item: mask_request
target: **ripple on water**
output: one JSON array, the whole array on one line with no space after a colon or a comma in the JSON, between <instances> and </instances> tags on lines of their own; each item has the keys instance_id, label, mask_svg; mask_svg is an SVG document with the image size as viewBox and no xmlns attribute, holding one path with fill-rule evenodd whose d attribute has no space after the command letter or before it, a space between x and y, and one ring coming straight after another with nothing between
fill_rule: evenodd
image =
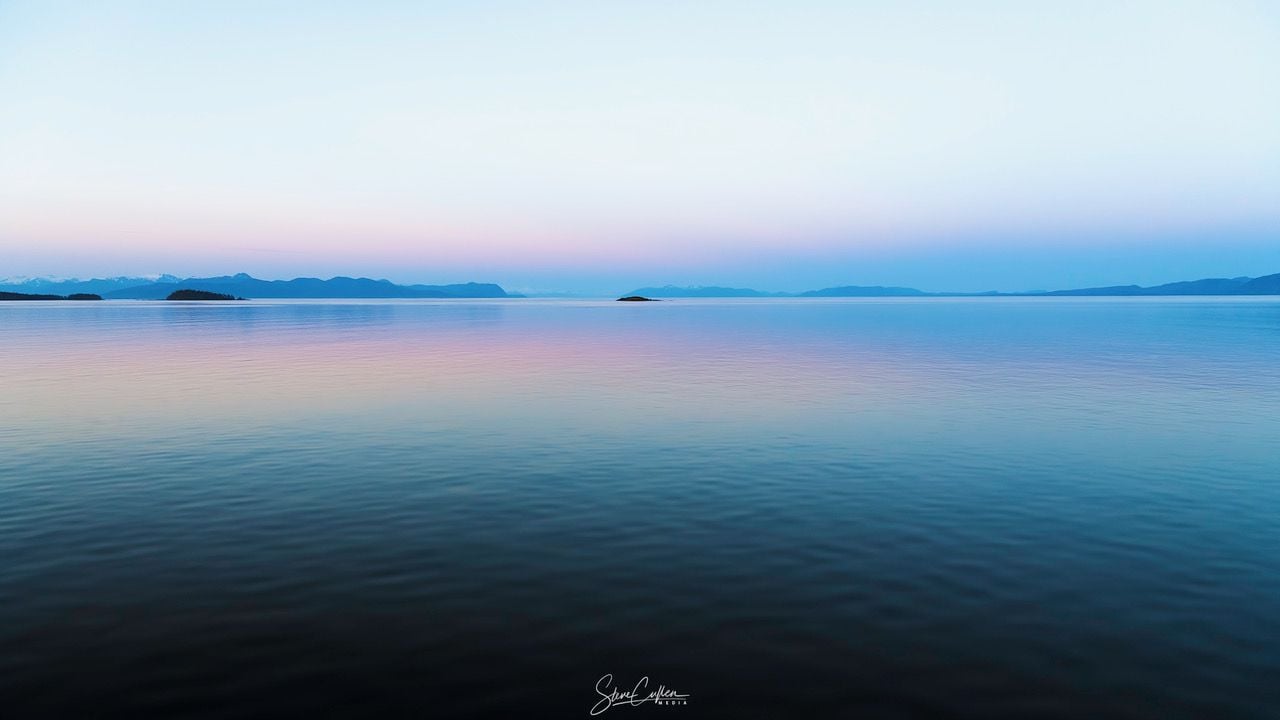
<instances>
[{"instance_id":1,"label":"ripple on water","mask_svg":"<svg viewBox=\"0 0 1280 720\"><path fill-rule=\"evenodd\" d=\"M510 714L515 707L560 716L587 711L599 676L649 677L692 694L691 714L728 717L1265 718L1280 707L1280 484L1280 332L1276 302L692 302L625 314L607 303L250 303L217 309L109 302L91 310L2 308L6 370L0 389L0 440L0 694L15 716L98 712L226 717Z\"/></svg>"}]
</instances>

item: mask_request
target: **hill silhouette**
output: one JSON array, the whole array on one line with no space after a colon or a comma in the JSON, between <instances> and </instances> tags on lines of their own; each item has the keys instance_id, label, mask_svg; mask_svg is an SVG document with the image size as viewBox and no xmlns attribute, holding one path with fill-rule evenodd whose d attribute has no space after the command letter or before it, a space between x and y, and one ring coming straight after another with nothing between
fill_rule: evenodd
<instances>
[{"instance_id":1,"label":"hill silhouette","mask_svg":"<svg viewBox=\"0 0 1280 720\"><path fill-rule=\"evenodd\" d=\"M297 278L290 280L262 280L243 273L235 275L156 282L111 291L105 296L111 299L161 299L178 289L199 290L243 297L260 298L479 298L512 297L499 286L491 283L469 283L446 285L398 285L386 280L375 280L367 278L335 277L326 280L317 278Z\"/></svg>"},{"instance_id":2,"label":"hill silhouette","mask_svg":"<svg viewBox=\"0 0 1280 720\"><path fill-rule=\"evenodd\" d=\"M65 300L79 301L102 300L101 296L89 293L76 293L66 296L50 294L32 294L0 291L0 301Z\"/></svg>"},{"instance_id":3,"label":"hill silhouette","mask_svg":"<svg viewBox=\"0 0 1280 720\"><path fill-rule=\"evenodd\" d=\"M165 299L172 301L227 301L244 300L244 298L227 294L191 289L179 289L169 294Z\"/></svg>"},{"instance_id":4,"label":"hill silhouette","mask_svg":"<svg viewBox=\"0 0 1280 720\"><path fill-rule=\"evenodd\" d=\"M1212 278L1189 281L1182 281L1147 287L1129 285L1018 293L992 291L975 293L949 292L928 292L913 288L885 286L840 286L794 293L761 291L747 288L732 288L712 286L677 287L671 286L639 288L628 294L673 298L716 297L993 297L1084 296L1172 296L1217 295L1265 295L1280 294L1280 273L1260 277Z\"/></svg>"}]
</instances>

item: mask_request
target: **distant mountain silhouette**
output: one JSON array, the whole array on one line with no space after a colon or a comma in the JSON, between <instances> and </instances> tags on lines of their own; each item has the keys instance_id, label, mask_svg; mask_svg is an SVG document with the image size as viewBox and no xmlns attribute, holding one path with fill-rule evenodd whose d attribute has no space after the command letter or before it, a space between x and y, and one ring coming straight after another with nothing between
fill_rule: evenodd
<instances>
[{"instance_id":1,"label":"distant mountain silhouette","mask_svg":"<svg viewBox=\"0 0 1280 720\"><path fill-rule=\"evenodd\" d=\"M65 296L50 294L34 294L7 292L0 291L0 301L19 301L42 300L71 300L75 301L102 300L103 298L99 295L87 293L75 293Z\"/></svg>"},{"instance_id":2,"label":"distant mountain silhouette","mask_svg":"<svg viewBox=\"0 0 1280 720\"><path fill-rule=\"evenodd\" d=\"M85 280L60 280L41 278L0 281L0 293L27 296L20 299L59 299L82 295L112 299L164 299L177 289L191 289L249 298L484 298L524 297L491 283L471 283L439 285L399 285L389 281L339 276L328 279L300 278L289 280L263 280L242 273L229 276L181 279L170 274L156 278L120 277ZM798 292L771 292L748 288L713 286L676 287L671 285L639 288L625 294L656 298L738 297L930 297L1041 296L1185 296L1208 295L1280 295L1280 273L1259 277L1211 278L1146 287L1129 285L1013 293L992 291L975 293L929 292L907 287L864 286L850 285Z\"/></svg>"},{"instance_id":3,"label":"distant mountain silhouette","mask_svg":"<svg viewBox=\"0 0 1280 720\"><path fill-rule=\"evenodd\" d=\"M46 300L61 300L66 299L62 296L47 294L32 294L5 292L0 292L0 301L23 301Z\"/></svg>"},{"instance_id":4,"label":"distant mountain silhouette","mask_svg":"<svg viewBox=\"0 0 1280 720\"><path fill-rule=\"evenodd\" d=\"M1242 289L1251 281L1247 276L1229 279L1217 278L1177 282L1146 288L1135 285L1077 289L1045 292L1041 294L1052 296L1144 296L1167 295L1228 295L1243 294Z\"/></svg>"},{"instance_id":5,"label":"distant mountain silhouette","mask_svg":"<svg viewBox=\"0 0 1280 720\"><path fill-rule=\"evenodd\" d=\"M1241 287L1241 294L1280 294L1280 273L1279 273L1251 279Z\"/></svg>"},{"instance_id":6,"label":"distant mountain silhouette","mask_svg":"<svg viewBox=\"0 0 1280 720\"><path fill-rule=\"evenodd\" d=\"M690 297L1001 297L1074 296L1185 296L1208 295L1261 295L1280 294L1280 273L1259 277L1215 278L1169 283L1157 286L1143 287L1136 285L1114 286L1037 292L1010 293L994 291L971 293L945 292L927 292L912 288L876 286L841 286L795 293L769 292L743 288L662 286L637 289L627 294L673 298Z\"/></svg>"},{"instance_id":7,"label":"distant mountain silhouette","mask_svg":"<svg viewBox=\"0 0 1280 720\"><path fill-rule=\"evenodd\" d=\"M68 295L75 294L94 294L103 295L117 290L160 282L176 282L180 279L171 275L163 275L158 277L120 277L84 280L75 279L61 280L42 278L29 278L18 281L12 280L0 281L0 291L24 293Z\"/></svg>"},{"instance_id":8,"label":"distant mountain silhouette","mask_svg":"<svg viewBox=\"0 0 1280 720\"><path fill-rule=\"evenodd\" d=\"M183 289L198 290L250 298L477 298L513 297L496 284L484 283L472 283L445 285L398 285L386 280L375 280L367 278L333 277L327 280L316 278L296 278L292 280L261 280L244 273L238 275L203 278L194 278L145 284L116 290L106 294L107 299L163 299L176 290Z\"/></svg>"},{"instance_id":9,"label":"distant mountain silhouette","mask_svg":"<svg viewBox=\"0 0 1280 720\"><path fill-rule=\"evenodd\" d=\"M797 293L760 291L755 289L712 286L700 286L680 287L668 285L660 287L651 287L639 288L628 294L641 296L674 298L682 297L867 297L904 296L920 296L929 294L912 288L847 286L828 288Z\"/></svg>"}]
</instances>

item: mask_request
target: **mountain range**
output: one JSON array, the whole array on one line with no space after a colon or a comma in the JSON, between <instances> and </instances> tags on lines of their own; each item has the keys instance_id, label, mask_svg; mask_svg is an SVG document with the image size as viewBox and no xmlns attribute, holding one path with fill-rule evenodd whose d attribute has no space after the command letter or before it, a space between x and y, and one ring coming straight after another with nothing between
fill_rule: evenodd
<instances>
[{"instance_id":1,"label":"mountain range","mask_svg":"<svg viewBox=\"0 0 1280 720\"><path fill-rule=\"evenodd\" d=\"M440 285L398 285L389 281L365 278L335 277L326 280L317 278L297 278L290 280L261 280L242 272L236 275L199 278L180 278L170 275L163 275L156 278L130 278L122 277L88 280L64 280L30 279L19 282L0 283L0 291L51 294L96 293L107 299L163 299L178 289L200 290L250 298L486 298L519 297L492 283L471 283Z\"/></svg>"},{"instance_id":2,"label":"mountain range","mask_svg":"<svg viewBox=\"0 0 1280 720\"><path fill-rule=\"evenodd\" d=\"M913 288L874 286L842 286L794 293L761 291L747 288L736 288L713 286L680 287L668 285L661 287L647 287L637 289L627 294L661 298L692 297L902 297L940 295L944 293L929 293Z\"/></svg>"},{"instance_id":3,"label":"mountain range","mask_svg":"<svg viewBox=\"0 0 1280 720\"><path fill-rule=\"evenodd\" d=\"M1280 294L1280 273L1260 277L1212 278L1190 281L1183 281L1148 287L1133 285L1016 293L992 291L975 293L945 292L928 292L912 288L876 286L840 286L794 293L761 291L753 289L712 286L679 287L671 285L639 288L625 294L659 298L728 297L993 297L1078 296L1174 296L1197 295L1263 295Z\"/></svg>"},{"instance_id":4,"label":"mountain range","mask_svg":"<svg viewBox=\"0 0 1280 720\"><path fill-rule=\"evenodd\" d=\"M0 292L52 295L97 294L106 299L162 299L178 289L200 290L251 298L499 298L524 296L508 292L496 284L475 282L439 285L401 285L385 280L339 276L327 279L297 278L290 280L262 280L240 272L229 276L180 278L174 275L60 280L41 278L0 281ZM929 292L907 287L849 285L798 292L772 292L753 289L715 286L676 287L671 285L639 288L624 294L656 298L799 297L991 297L1080 296L1280 295L1280 273L1260 277L1211 278L1146 287L1131 285L1030 292Z\"/></svg>"}]
</instances>

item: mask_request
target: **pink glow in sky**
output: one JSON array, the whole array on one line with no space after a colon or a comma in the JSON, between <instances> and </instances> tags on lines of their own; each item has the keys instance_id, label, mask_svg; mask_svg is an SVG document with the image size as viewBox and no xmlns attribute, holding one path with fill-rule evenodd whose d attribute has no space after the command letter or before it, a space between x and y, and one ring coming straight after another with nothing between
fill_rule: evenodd
<instances>
[{"instance_id":1,"label":"pink glow in sky","mask_svg":"<svg viewBox=\"0 0 1280 720\"><path fill-rule=\"evenodd\" d=\"M614 283L719 283L794 289L845 283L918 285L957 290L1165 280L1280 271L1280 98L1280 8L1255 2L1021 3L699 3L686 5L573 3L551 6L396 3L74 3L17 1L0 7L0 275L216 274L243 271L269 277L339 273L415 281L489 280L520 288L593 289Z\"/></svg>"}]
</instances>

